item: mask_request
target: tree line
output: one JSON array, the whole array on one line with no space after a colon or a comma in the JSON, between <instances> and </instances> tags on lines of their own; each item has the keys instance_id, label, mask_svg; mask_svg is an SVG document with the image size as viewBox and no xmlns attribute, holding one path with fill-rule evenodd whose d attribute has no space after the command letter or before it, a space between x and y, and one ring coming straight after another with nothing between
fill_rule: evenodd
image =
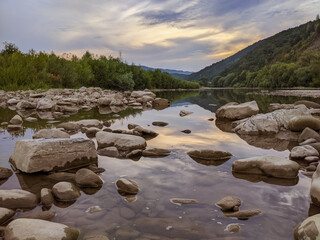
<instances>
[{"instance_id":1,"label":"tree line","mask_svg":"<svg viewBox=\"0 0 320 240\"><path fill-rule=\"evenodd\" d=\"M128 65L119 58L102 56L96 57L88 51L80 58L74 55L69 59L56 55L53 51L49 54L44 52L35 52L33 49L26 53L21 52L18 47L11 43L6 43L0 53L0 89L8 91L10 90L31 89L65 88L94 87L100 87L104 89L126 90L153 89L176 89L180 88L187 89L193 89L201 87L197 82L190 82L174 78L168 73L164 73L159 70L151 71L144 70L134 64Z\"/></svg>"}]
</instances>

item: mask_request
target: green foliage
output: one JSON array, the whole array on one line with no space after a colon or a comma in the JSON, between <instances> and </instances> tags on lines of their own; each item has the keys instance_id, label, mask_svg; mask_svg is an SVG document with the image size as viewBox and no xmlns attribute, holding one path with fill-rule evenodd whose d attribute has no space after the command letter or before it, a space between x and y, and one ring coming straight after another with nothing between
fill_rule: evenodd
<instances>
[{"instance_id":1,"label":"green foliage","mask_svg":"<svg viewBox=\"0 0 320 240\"><path fill-rule=\"evenodd\" d=\"M80 58L73 56L71 60L55 55L53 52L49 54L41 52L37 53L32 49L27 53L23 53L13 44L9 43L5 43L5 47L0 53L0 89L7 90L50 88L78 88L82 86L91 87L91 86L100 87L105 89L126 90L153 88L157 88L168 89L173 88L196 89L201 86L197 83L176 79L167 73L163 73L159 70L154 71L146 71L135 65L129 65L123 62L118 58L101 56L98 58L94 57L91 53L87 52Z\"/></svg>"},{"instance_id":2,"label":"green foliage","mask_svg":"<svg viewBox=\"0 0 320 240\"><path fill-rule=\"evenodd\" d=\"M231 86L240 87L253 87L272 88L295 87L299 86L310 87L320 87L320 20L316 20L288 30L279 33L272 37L263 40L261 44L248 53L236 63L224 71L218 76L214 78L212 86L217 87L227 87Z\"/></svg>"}]
</instances>

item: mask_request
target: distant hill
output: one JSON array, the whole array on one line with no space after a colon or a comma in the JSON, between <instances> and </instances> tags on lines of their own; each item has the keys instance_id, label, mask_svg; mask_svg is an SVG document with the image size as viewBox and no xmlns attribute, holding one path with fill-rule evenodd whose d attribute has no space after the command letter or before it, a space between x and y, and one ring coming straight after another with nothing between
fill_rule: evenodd
<instances>
[{"instance_id":1,"label":"distant hill","mask_svg":"<svg viewBox=\"0 0 320 240\"><path fill-rule=\"evenodd\" d=\"M236 63L249 52L262 43L262 40L251 45L231 56L225 59L218 62L212 64L212 65L208 66L201 70L197 72L193 73L185 78L185 80L192 81L202 80L203 81L207 81L212 79L231 66Z\"/></svg>"},{"instance_id":2,"label":"distant hill","mask_svg":"<svg viewBox=\"0 0 320 240\"><path fill-rule=\"evenodd\" d=\"M227 87L231 86L238 87L259 87L272 88L295 87L301 86L304 87L320 87L320 20L314 20L297 27L286 30L264 40L234 64L223 71L213 79L211 86L218 87ZM213 75L210 76L212 81Z\"/></svg>"},{"instance_id":3,"label":"distant hill","mask_svg":"<svg viewBox=\"0 0 320 240\"><path fill-rule=\"evenodd\" d=\"M193 73L194 72L180 70L164 69L159 68L155 68L144 66L140 66L142 69L148 71L148 70L155 71L157 69L158 69L162 72L164 72L168 73L172 76L179 79L186 80L187 80L187 76Z\"/></svg>"}]
</instances>

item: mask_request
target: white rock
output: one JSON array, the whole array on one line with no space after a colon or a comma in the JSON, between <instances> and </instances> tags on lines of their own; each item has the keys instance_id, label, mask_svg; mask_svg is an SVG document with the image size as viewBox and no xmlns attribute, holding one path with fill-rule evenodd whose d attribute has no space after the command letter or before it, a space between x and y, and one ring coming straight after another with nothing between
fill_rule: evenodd
<instances>
[{"instance_id":1,"label":"white rock","mask_svg":"<svg viewBox=\"0 0 320 240\"><path fill-rule=\"evenodd\" d=\"M225 105L219 108L216 112L216 117L218 118L222 118L232 120L237 120L246 118L259 113L259 108L255 100L250 102L248 102L240 104L232 102Z\"/></svg>"},{"instance_id":2,"label":"white rock","mask_svg":"<svg viewBox=\"0 0 320 240\"><path fill-rule=\"evenodd\" d=\"M70 138L70 135L67 133L57 129L41 129L33 135L34 140L35 139L44 138Z\"/></svg>"}]
</instances>

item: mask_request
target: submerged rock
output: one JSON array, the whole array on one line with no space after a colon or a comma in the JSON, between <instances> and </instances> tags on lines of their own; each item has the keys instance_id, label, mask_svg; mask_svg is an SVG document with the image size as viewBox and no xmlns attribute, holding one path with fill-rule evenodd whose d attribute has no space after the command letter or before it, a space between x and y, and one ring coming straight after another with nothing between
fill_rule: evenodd
<instances>
[{"instance_id":1,"label":"submerged rock","mask_svg":"<svg viewBox=\"0 0 320 240\"><path fill-rule=\"evenodd\" d=\"M240 231L240 226L237 224L229 224L226 229L228 231L231 233L235 233Z\"/></svg>"},{"instance_id":2,"label":"submerged rock","mask_svg":"<svg viewBox=\"0 0 320 240\"><path fill-rule=\"evenodd\" d=\"M80 192L77 187L73 184L69 182L60 182L56 184L55 184L52 189L52 192L54 196L58 201L65 202L72 202L78 200L76 199L80 197Z\"/></svg>"},{"instance_id":3,"label":"submerged rock","mask_svg":"<svg viewBox=\"0 0 320 240\"><path fill-rule=\"evenodd\" d=\"M70 138L70 136L69 134L58 129L41 129L33 135L34 140L35 139L44 138L48 139L51 138Z\"/></svg>"},{"instance_id":4,"label":"submerged rock","mask_svg":"<svg viewBox=\"0 0 320 240\"><path fill-rule=\"evenodd\" d=\"M191 130L187 129L180 131L186 134L190 134L191 132Z\"/></svg>"},{"instance_id":5,"label":"submerged rock","mask_svg":"<svg viewBox=\"0 0 320 240\"><path fill-rule=\"evenodd\" d=\"M231 212L223 212L223 214L227 217L234 218L238 218L240 220L246 220L250 218L251 217L256 216L262 213L261 212L260 210L239 210L241 211Z\"/></svg>"},{"instance_id":6,"label":"submerged rock","mask_svg":"<svg viewBox=\"0 0 320 240\"><path fill-rule=\"evenodd\" d=\"M9 224L5 229L4 236L6 240L24 240L28 239L39 240L77 240L79 235L79 231L78 230L59 223L55 223L43 220L35 219L16 219Z\"/></svg>"},{"instance_id":7,"label":"submerged rock","mask_svg":"<svg viewBox=\"0 0 320 240\"><path fill-rule=\"evenodd\" d=\"M232 196L228 196L223 198L215 204L222 209L221 210L223 211L238 211L241 204L241 199Z\"/></svg>"},{"instance_id":8,"label":"submerged rock","mask_svg":"<svg viewBox=\"0 0 320 240\"><path fill-rule=\"evenodd\" d=\"M27 191L18 189L14 189L10 190L0 190L0 207L2 207L12 209L22 208L23 209L30 209L36 207L38 203L38 200L36 195Z\"/></svg>"},{"instance_id":9,"label":"submerged rock","mask_svg":"<svg viewBox=\"0 0 320 240\"><path fill-rule=\"evenodd\" d=\"M36 219L49 220L53 219L56 215L56 213L52 211L37 211L39 212L29 213L23 214L18 217L21 218L25 218Z\"/></svg>"},{"instance_id":10,"label":"submerged rock","mask_svg":"<svg viewBox=\"0 0 320 240\"><path fill-rule=\"evenodd\" d=\"M117 157L115 158L120 157L120 155L118 149L116 147L112 146L113 147L108 147L101 149L98 150L98 154L101 156L115 157Z\"/></svg>"},{"instance_id":11,"label":"submerged rock","mask_svg":"<svg viewBox=\"0 0 320 240\"><path fill-rule=\"evenodd\" d=\"M154 148L147 148L147 149L142 151L142 156L147 157L165 157L169 155L170 155L171 151L166 149Z\"/></svg>"},{"instance_id":12,"label":"submerged rock","mask_svg":"<svg viewBox=\"0 0 320 240\"><path fill-rule=\"evenodd\" d=\"M306 219L295 228L294 232L294 236L295 240L316 240L320 238L320 214L317 214Z\"/></svg>"},{"instance_id":13,"label":"submerged rock","mask_svg":"<svg viewBox=\"0 0 320 240\"><path fill-rule=\"evenodd\" d=\"M29 173L40 172L40 171L47 172L54 170L61 169L75 168L80 166L89 165L97 161L97 155L94 143L92 140L80 138L70 139L62 139L58 138L56 139L44 139L22 140L16 142L14 151L10 158L10 162L18 169L23 172Z\"/></svg>"},{"instance_id":14,"label":"submerged rock","mask_svg":"<svg viewBox=\"0 0 320 240\"><path fill-rule=\"evenodd\" d=\"M133 194L134 195L138 193L140 191L138 185L135 181L124 178L120 178L116 183L116 187L117 185L118 191L119 191L126 194L131 195Z\"/></svg>"},{"instance_id":15,"label":"submerged rock","mask_svg":"<svg viewBox=\"0 0 320 240\"><path fill-rule=\"evenodd\" d=\"M238 173L254 174L263 175L279 178L296 178L301 165L295 162L285 158L273 156L263 156L261 157L255 157L244 159L237 160L233 162L232 167L232 171Z\"/></svg>"},{"instance_id":16,"label":"submerged rock","mask_svg":"<svg viewBox=\"0 0 320 240\"><path fill-rule=\"evenodd\" d=\"M153 122L152 121L152 125L162 127L166 126L169 124L167 122L157 121Z\"/></svg>"},{"instance_id":17,"label":"submerged rock","mask_svg":"<svg viewBox=\"0 0 320 240\"><path fill-rule=\"evenodd\" d=\"M291 118L288 125L289 129L293 131L302 131L306 128L308 127L314 130L320 130L320 119L316 118L312 116L297 116L292 118Z\"/></svg>"},{"instance_id":18,"label":"submerged rock","mask_svg":"<svg viewBox=\"0 0 320 240\"><path fill-rule=\"evenodd\" d=\"M78 186L83 187L90 187L97 188L102 186L104 182L103 181L99 176L89 169L84 168L77 171L75 176L75 180Z\"/></svg>"},{"instance_id":19,"label":"submerged rock","mask_svg":"<svg viewBox=\"0 0 320 240\"><path fill-rule=\"evenodd\" d=\"M196 204L199 202L195 199L191 199L177 198L174 198L170 199L170 203L171 202L175 204L183 205L190 204Z\"/></svg>"},{"instance_id":20,"label":"submerged rock","mask_svg":"<svg viewBox=\"0 0 320 240\"><path fill-rule=\"evenodd\" d=\"M193 150L186 153L192 158L195 159L211 160L213 161L226 160L230 159L232 156L232 154L228 152L221 151L215 150Z\"/></svg>"},{"instance_id":21,"label":"submerged rock","mask_svg":"<svg viewBox=\"0 0 320 240\"><path fill-rule=\"evenodd\" d=\"M6 208L0 207L0 225L4 224L5 223L14 216L16 212L14 210Z\"/></svg>"},{"instance_id":22,"label":"submerged rock","mask_svg":"<svg viewBox=\"0 0 320 240\"><path fill-rule=\"evenodd\" d=\"M216 112L216 117L219 118L227 119L232 120L237 120L246 118L250 117L259 113L259 108L255 100L250 102L248 102L240 104L233 102L227 104L219 108Z\"/></svg>"}]
</instances>

